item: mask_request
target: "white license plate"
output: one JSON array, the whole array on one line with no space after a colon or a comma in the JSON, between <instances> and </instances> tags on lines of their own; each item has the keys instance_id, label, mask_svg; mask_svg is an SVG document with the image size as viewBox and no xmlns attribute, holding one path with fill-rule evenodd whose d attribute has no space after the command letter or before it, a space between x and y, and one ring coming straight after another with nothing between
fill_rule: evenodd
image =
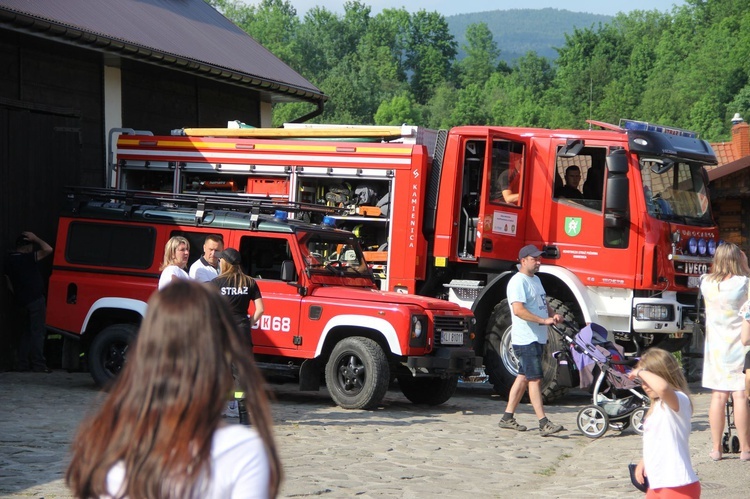
<instances>
[{"instance_id":1,"label":"white license plate","mask_svg":"<svg viewBox=\"0 0 750 499\"><path fill-rule=\"evenodd\" d=\"M441 344L445 345L449 344L454 345L463 345L463 339L464 333L462 332L443 331L441 334Z\"/></svg>"}]
</instances>

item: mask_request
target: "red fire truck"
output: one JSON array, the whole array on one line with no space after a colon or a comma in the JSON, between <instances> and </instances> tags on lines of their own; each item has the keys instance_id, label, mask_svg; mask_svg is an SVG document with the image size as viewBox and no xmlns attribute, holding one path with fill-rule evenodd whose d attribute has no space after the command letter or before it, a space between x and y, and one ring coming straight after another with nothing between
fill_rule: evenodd
<instances>
[{"instance_id":1,"label":"red fire truck","mask_svg":"<svg viewBox=\"0 0 750 499\"><path fill-rule=\"evenodd\" d=\"M410 126L393 127L290 125L277 129L257 129L233 125L225 129L180 129L165 137L121 129L108 174L116 188L210 193L237 198L256 197L334 205L347 211L336 218L337 226L356 233L383 290L440 297L471 308L477 319L476 353L484 358L486 372L498 393L507 394L518 369L510 344L510 314L505 294L507 281L516 269L519 248L532 243L545 250L539 274L552 307L574 324L600 323L631 352L657 344L673 350L684 344L692 328L699 275L708 270L719 234L711 215L704 165L717 163L710 145L690 131L624 119L619 125L590 121L588 131L484 126L463 126L437 132ZM545 398L554 398L564 393L550 354L545 369ZM569 186L581 195L563 196L563 179L570 166L577 166L581 184ZM549 353L562 348L556 335L550 335Z\"/></svg>"}]
</instances>

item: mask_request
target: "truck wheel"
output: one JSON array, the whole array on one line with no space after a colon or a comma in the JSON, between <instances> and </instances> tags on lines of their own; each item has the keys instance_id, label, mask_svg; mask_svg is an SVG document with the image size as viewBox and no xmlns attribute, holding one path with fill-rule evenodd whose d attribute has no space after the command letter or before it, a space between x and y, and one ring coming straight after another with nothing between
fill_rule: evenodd
<instances>
[{"instance_id":1,"label":"truck wheel","mask_svg":"<svg viewBox=\"0 0 750 499\"><path fill-rule=\"evenodd\" d=\"M511 345L511 316L507 298L496 305L490 318L485 336L485 351L484 360L486 372L497 393L507 399L518 372L518 363ZM545 402L550 402L560 398L566 394L567 389L559 386L557 382L557 362L551 355L555 352L566 348L560 336L553 331L549 331L548 342L544 349L543 368L542 394ZM556 314L560 314L566 321L574 322L574 318L567 306L557 299L550 299L549 304ZM573 336L575 332L568 330L568 335Z\"/></svg>"},{"instance_id":2,"label":"truck wheel","mask_svg":"<svg viewBox=\"0 0 750 499\"><path fill-rule=\"evenodd\" d=\"M402 393L408 400L415 404L424 404L433 406L442 404L451 398L454 394L457 388L458 380L458 376L452 376L448 378L422 377L417 378L410 375L398 376L398 382Z\"/></svg>"},{"instance_id":3,"label":"truck wheel","mask_svg":"<svg viewBox=\"0 0 750 499\"><path fill-rule=\"evenodd\" d=\"M390 373L388 360L380 345L371 339L362 337L349 337L336 344L325 368L325 377L328 390L335 403L344 409L368 409L376 407L382 400L389 386Z\"/></svg>"},{"instance_id":4,"label":"truck wheel","mask_svg":"<svg viewBox=\"0 0 750 499\"><path fill-rule=\"evenodd\" d=\"M89 365L92 376L98 386L105 387L111 383L124 367L126 359L126 353L130 345L136 336L137 328L134 324L116 324L107 327L98 333L91 345L89 352Z\"/></svg>"}]
</instances>

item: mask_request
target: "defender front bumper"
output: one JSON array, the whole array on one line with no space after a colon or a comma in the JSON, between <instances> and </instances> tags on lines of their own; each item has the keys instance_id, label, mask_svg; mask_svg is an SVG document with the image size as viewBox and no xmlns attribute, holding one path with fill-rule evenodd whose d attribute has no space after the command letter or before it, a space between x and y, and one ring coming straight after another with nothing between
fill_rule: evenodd
<instances>
[{"instance_id":1,"label":"defender front bumper","mask_svg":"<svg viewBox=\"0 0 750 499\"><path fill-rule=\"evenodd\" d=\"M429 356L420 356L408 357L406 364L408 368L424 373L457 374L469 374L473 373L475 369L481 367L483 358L476 356L473 350L468 348L438 348Z\"/></svg>"}]
</instances>

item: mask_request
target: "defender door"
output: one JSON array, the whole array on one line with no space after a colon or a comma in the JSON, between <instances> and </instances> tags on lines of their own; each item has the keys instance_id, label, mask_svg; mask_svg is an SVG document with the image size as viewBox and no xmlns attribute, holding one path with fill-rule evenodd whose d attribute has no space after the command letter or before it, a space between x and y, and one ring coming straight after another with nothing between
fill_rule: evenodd
<instances>
[{"instance_id":1,"label":"defender door","mask_svg":"<svg viewBox=\"0 0 750 499\"><path fill-rule=\"evenodd\" d=\"M241 253L243 271L255 279L261 292L264 306L264 314L251 330L253 349L256 354L279 354L281 350L297 350L296 339L299 333L299 318L301 298L296 288L280 279L282 262L293 259L287 234L269 234L257 235L253 234L240 237L238 242L234 242ZM254 309L252 303L248 314L252 315Z\"/></svg>"}]
</instances>

